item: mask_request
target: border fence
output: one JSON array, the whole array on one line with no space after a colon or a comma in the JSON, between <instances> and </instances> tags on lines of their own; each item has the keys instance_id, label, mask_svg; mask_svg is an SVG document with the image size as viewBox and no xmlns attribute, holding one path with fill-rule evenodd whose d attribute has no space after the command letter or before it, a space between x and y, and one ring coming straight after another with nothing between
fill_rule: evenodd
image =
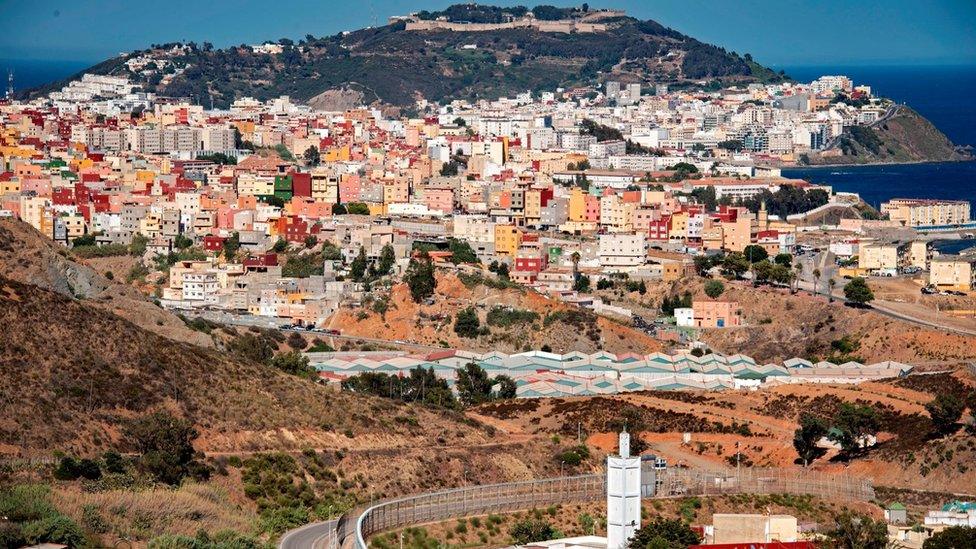
<instances>
[{"instance_id":1,"label":"border fence","mask_svg":"<svg viewBox=\"0 0 976 549\"><path fill-rule=\"evenodd\" d=\"M335 549L339 548L367 549L367 538L376 533L405 526L497 512L513 512L562 503L599 500L606 496L606 474L588 475L465 487L394 499L349 512L338 520L334 531L318 543L316 549ZM655 471L651 499L732 494L808 494L837 501L871 501L875 496L871 480L850 475L775 468L743 468L739 470L719 471L679 468Z\"/></svg>"}]
</instances>

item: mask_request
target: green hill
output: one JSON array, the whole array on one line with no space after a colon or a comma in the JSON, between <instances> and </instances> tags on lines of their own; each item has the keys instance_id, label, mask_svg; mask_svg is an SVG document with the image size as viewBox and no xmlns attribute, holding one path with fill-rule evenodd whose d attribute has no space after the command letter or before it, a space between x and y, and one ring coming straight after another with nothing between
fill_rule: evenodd
<instances>
[{"instance_id":1,"label":"green hill","mask_svg":"<svg viewBox=\"0 0 976 549\"><path fill-rule=\"evenodd\" d=\"M259 53L245 45L216 50L209 44L164 44L104 61L84 72L127 76L161 95L190 98L201 103L225 107L239 97L249 96L264 100L284 94L306 102L330 90L352 90L366 101L405 106L420 98L435 101L500 97L529 90L551 90L559 86L574 86L616 78L627 82L666 83L674 87L700 82L767 81L786 78L755 63L749 55L740 55L697 40L650 20L643 21L625 16L610 16L598 21L608 27L603 32L543 32L526 27L477 32L441 30L407 30L404 21L320 38L309 35L297 42L281 38L282 53ZM519 8L496 8L489 6L457 5L440 12L418 12L419 19L493 23L519 16ZM575 9L540 6L532 9L538 21L594 15ZM32 97L62 87L63 81L22 93ZM133 72L127 61L149 58L152 63ZM476 49L462 47L474 44Z\"/></svg>"}]
</instances>

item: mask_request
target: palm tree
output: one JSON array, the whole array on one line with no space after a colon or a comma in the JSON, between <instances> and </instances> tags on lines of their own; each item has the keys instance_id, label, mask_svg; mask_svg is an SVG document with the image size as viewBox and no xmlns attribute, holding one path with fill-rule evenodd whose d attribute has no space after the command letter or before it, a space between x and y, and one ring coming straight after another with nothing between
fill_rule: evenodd
<instances>
[{"instance_id":1,"label":"palm tree","mask_svg":"<svg viewBox=\"0 0 976 549\"><path fill-rule=\"evenodd\" d=\"M829 301L832 302L834 301L833 290L836 284L836 283L835 279L831 278L829 280L828 278L829 294Z\"/></svg>"},{"instance_id":2,"label":"palm tree","mask_svg":"<svg viewBox=\"0 0 976 549\"><path fill-rule=\"evenodd\" d=\"M793 288L793 293L796 293L798 291L799 287L800 278L803 271L803 267L802 263L798 262L794 265L796 275L795 273Z\"/></svg>"},{"instance_id":3,"label":"palm tree","mask_svg":"<svg viewBox=\"0 0 976 549\"><path fill-rule=\"evenodd\" d=\"M819 295L819 280L822 274L818 268L816 268L812 271L812 275L814 279L814 291L815 295Z\"/></svg>"},{"instance_id":4,"label":"palm tree","mask_svg":"<svg viewBox=\"0 0 976 549\"><path fill-rule=\"evenodd\" d=\"M573 275L574 283L578 276L578 267L581 257L580 253L578 251L574 251L571 255L571 259L573 266Z\"/></svg>"}]
</instances>

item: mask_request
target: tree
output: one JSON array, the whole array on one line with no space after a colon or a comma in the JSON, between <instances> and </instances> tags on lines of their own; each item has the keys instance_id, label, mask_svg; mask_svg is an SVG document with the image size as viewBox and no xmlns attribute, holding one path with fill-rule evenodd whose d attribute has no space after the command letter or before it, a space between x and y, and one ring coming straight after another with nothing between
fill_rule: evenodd
<instances>
[{"instance_id":1,"label":"tree","mask_svg":"<svg viewBox=\"0 0 976 549\"><path fill-rule=\"evenodd\" d=\"M867 436L875 434L879 428L879 421L876 410L869 405L857 405L845 402L840 405L833 421L834 430L827 436L841 445L842 452L849 456L862 450L864 441Z\"/></svg>"},{"instance_id":2,"label":"tree","mask_svg":"<svg viewBox=\"0 0 976 549\"><path fill-rule=\"evenodd\" d=\"M224 256L227 261L233 261L240 247L240 242L239 233L235 231L230 237L223 241L223 250Z\"/></svg>"},{"instance_id":3,"label":"tree","mask_svg":"<svg viewBox=\"0 0 976 549\"><path fill-rule=\"evenodd\" d=\"M175 417L165 412L157 412L137 419L125 426L124 433L125 437L140 455L139 466L158 480L167 484L176 485L187 475L194 456L192 441L199 435L189 421Z\"/></svg>"},{"instance_id":4,"label":"tree","mask_svg":"<svg viewBox=\"0 0 976 549\"><path fill-rule=\"evenodd\" d=\"M367 268L367 260L365 250L363 246L360 246L359 253L350 265L350 275L354 281L362 281Z\"/></svg>"},{"instance_id":5,"label":"tree","mask_svg":"<svg viewBox=\"0 0 976 549\"><path fill-rule=\"evenodd\" d=\"M819 268L814 268L812 274L814 281L814 294L819 294L819 281L822 275L822 274Z\"/></svg>"},{"instance_id":6,"label":"tree","mask_svg":"<svg viewBox=\"0 0 976 549\"><path fill-rule=\"evenodd\" d=\"M396 261L395 252L391 244L385 244L381 250L380 256L377 268L377 274L380 276L384 276L390 273Z\"/></svg>"},{"instance_id":7,"label":"tree","mask_svg":"<svg viewBox=\"0 0 976 549\"><path fill-rule=\"evenodd\" d=\"M451 261L455 264L466 263L479 263L478 257L467 241L454 238L450 238L448 241L449 250L451 251L452 255Z\"/></svg>"},{"instance_id":8,"label":"tree","mask_svg":"<svg viewBox=\"0 0 976 549\"><path fill-rule=\"evenodd\" d=\"M976 528L968 526L952 526L942 530L924 541L922 549L976 549Z\"/></svg>"},{"instance_id":9,"label":"tree","mask_svg":"<svg viewBox=\"0 0 976 549\"><path fill-rule=\"evenodd\" d=\"M581 275L576 278L572 289L578 292L585 293L590 290L590 278L585 275Z\"/></svg>"},{"instance_id":10,"label":"tree","mask_svg":"<svg viewBox=\"0 0 976 549\"><path fill-rule=\"evenodd\" d=\"M332 215L343 215L347 214L347 208L343 204L339 203L332 204L331 211Z\"/></svg>"},{"instance_id":11,"label":"tree","mask_svg":"<svg viewBox=\"0 0 976 549\"><path fill-rule=\"evenodd\" d=\"M494 384L498 385L497 398L502 399L511 399L517 397L517 386L515 381L510 377L506 375L499 375L494 378Z\"/></svg>"},{"instance_id":12,"label":"tree","mask_svg":"<svg viewBox=\"0 0 976 549\"><path fill-rule=\"evenodd\" d=\"M289 351L274 355L270 362L270 366L288 374L311 379L315 377L317 372L314 368L309 365L309 360L305 355L298 351Z\"/></svg>"},{"instance_id":13,"label":"tree","mask_svg":"<svg viewBox=\"0 0 976 549\"><path fill-rule=\"evenodd\" d=\"M707 296L713 299L716 299L721 296L725 289L724 285L721 281L717 280L707 280L704 286L704 291Z\"/></svg>"},{"instance_id":14,"label":"tree","mask_svg":"<svg viewBox=\"0 0 976 549\"><path fill-rule=\"evenodd\" d=\"M827 282L828 283L828 287L829 301L833 303L834 299L833 292L836 285L836 280L833 278L829 278Z\"/></svg>"},{"instance_id":15,"label":"tree","mask_svg":"<svg viewBox=\"0 0 976 549\"><path fill-rule=\"evenodd\" d=\"M318 237L314 235L308 235L304 240L304 244L306 248L313 248L318 242Z\"/></svg>"},{"instance_id":16,"label":"tree","mask_svg":"<svg viewBox=\"0 0 976 549\"><path fill-rule=\"evenodd\" d=\"M812 461L819 457L824 453L824 449L817 446L818 441L827 434L828 430L826 423L818 417L807 413L800 415L799 428L794 432L793 445L797 452L805 467Z\"/></svg>"},{"instance_id":17,"label":"tree","mask_svg":"<svg viewBox=\"0 0 976 549\"><path fill-rule=\"evenodd\" d=\"M515 545L524 545L532 542L543 541L551 539L555 536L556 531L551 524L543 520L529 519L525 519L514 523L509 532Z\"/></svg>"},{"instance_id":18,"label":"tree","mask_svg":"<svg viewBox=\"0 0 976 549\"><path fill-rule=\"evenodd\" d=\"M365 203L359 202L350 202L347 207L348 213L351 215L370 215L369 207Z\"/></svg>"},{"instance_id":19,"label":"tree","mask_svg":"<svg viewBox=\"0 0 976 549\"><path fill-rule=\"evenodd\" d=\"M750 263L742 253L734 252L726 255L722 262L722 273L726 278L733 279L741 278L743 274L749 270Z\"/></svg>"},{"instance_id":20,"label":"tree","mask_svg":"<svg viewBox=\"0 0 976 549\"><path fill-rule=\"evenodd\" d=\"M455 333L461 337L468 338L475 338L479 335L480 323L477 313L473 307L468 307L458 312L455 319L454 328Z\"/></svg>"},{"instance_id":21,"label":"tree","mask_svg":"<svg viewBox=\"0 0 976 549\"><path fill-rule=\"evenodd\" d=\"M844 287L844 294L846 299L851 303L857 306L864 306L875 298L873 293L864 278L860 277L855 277L848 282Z\"/></svg>"},{"instance_id":22,"label":"tree","mask_svg":"<svg viewBox=\"0 0 976 549\"><path fill-rule=\"evenodd\" d=\"M410 289L412 299L417 303L419 303L432 296L436 287L437 282L434 273L434 267L431 259L429 255L426 251L421 251L416 258L411 259L411 260L404 278Z\"/></svg>"},{"instance_id":23,"label":"tree","mask_svg":"<svg viewBox=\"0 0 976 549\"><path fill-rule=\"evenodd\" d=\"M260 363L265 364L273 357L275 348L273 344L268 338L259 336L249 332L241 335L235 338L229 343L228 348L232 354L244 359Z\"/></svg>"},{"instance_id":24,"label":"tree","mask_svg":"<svg viewBox=\"0 0 976 549\"><path fill-rule=\"evenodd\" d=\"M581 255L578 251L574 251L570 257L573 267L573 275L574 281L578 277L579 273L579 263L581 259Z\"/></svg>"},{"instance_id":25,"label":"tree","mask_svg":"<svg viewBox=\"0 0 976 549\"><path fill-rule=\"evenodd\" d=\"M601 278L597 283L597 290L604 290L608 289L613 288L614 284L612 280L608 278Z\"/></svg>"},{"instance_id":26,"label":"tree","mask_svg":"<svg viewBox=\"0 0 976 549\"><path fill-rule=\"evenodd\" d=\"M453 160L442 165L439 172L441 176L449 177L453 176L457 176L459 171L459 164Z\"/></svg>"},{"instance_id":27,"label":"tree","mask_svg":"<svg viewBox=\"0 0 976 549\"><path fill-rule=\"evenodd\" d=\"M832 542L832 547L839 549L885 549L888 543L887 526L883 521L876 521L865 515L845 511L838 517L836 527L827 534L828 539Z\"/></svg>"},{"instance_id":28,"label":"tree","mask_svg":"<svg viewBox=\"0 0 976 549\"><path fill-rule=\"evenodd\" d=\"M958 427L957 423L961 417L966 404L960 399L952 394L944 393L940 393L937 397L925 405L925 409L929 413L933 426L934 433L938 436L948 435L954 433Z\"/></svg>"},{"instance_id":29,"label":"tree","mask_svg":"<svg viewBox=\"0 0 976 549\"><path fill-rule=\"evenodd\" d=\"M668 519L657 516L654 520L638 529L628 544L628 549L656 549L660 548L673 549L685 549L689 546L701 543L701 537L686 523L679 519Z\"/></svg>"},{"instance_id":30,"label":"tree","mask_svg":"<svg viewBox=\"0 0 976 549\"><path fill-rule=\"evenodd\" d=\"M788 253L779 253L774 256L773 261L774 263L786 266L790 266L792 262L792 255Z\"/></svg>"},{"instance_id":31,"label":"tree","mask_svg":"<svg viewBox=\"0 0 976 549\"><path fill-rule=\"evenodd\" d=\"M744 248L743 255L749 262L754 264L766 260L769 256L767 251L762 246L751 244Z\"/></svg>"},{"instance_id":32,"label":"tree","mask_svg":"<svg viewBox=\"0 0 976 549\"><path fill-rule=\"evenodd\" d=\"M303 156L304 160L307 166L318 166L321 161L320 153L318 149L314 146L310 146L304 151Z\"/></svg>"},{"instance_id":33,"label":"tree","mask_svg":"<svg viewBox=\"0 0 976 549\"><path fill-rule=\"evenodd\" d=\"M458 370L457 375L456 387L460 401L465 406L473 406L487 402L491 399L493 381L488 376L484 369L475 363L469 362L462 368Z\"/></svg>"},{"instance_id":34,"label":"tree","mask_svg":"<svg viewBox=\"0 0 976 549\"><path fill-rule=\"evenodd\" d=\"M288 242L283 238L279 237L271 249L276 253L282 253L287 250L288 246Z\"/></svg>"}]
</instances>

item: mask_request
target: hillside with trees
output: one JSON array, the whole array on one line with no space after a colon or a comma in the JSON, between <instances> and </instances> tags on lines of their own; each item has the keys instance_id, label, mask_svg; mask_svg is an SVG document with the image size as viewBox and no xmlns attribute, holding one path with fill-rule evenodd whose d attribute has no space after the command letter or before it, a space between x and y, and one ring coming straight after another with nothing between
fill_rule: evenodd
<instances>
[{"instance_id":1,"label":"hillside with trees","mask_svg":"<svg viewBox=\"0 0 976 549\"><path fill-rule=\"evenodd\" d=\"M278 54L258 53L246 44L217 50L210 43L159 44L110 59L83 71L129 77L147 89L166 96L190 98L202 104L226 107L237 98L249 96L263 100L284 95L306 102L331 90L353 90L366 101L408 106L419 98L441 102L453 99L490 99L527 91L553 90L557 87L592 84L613 78L637 82L685 85L704 80L717 83L783 80L785 76L757 64L752 57L707 44L650 20L643 21L630 17L614 17L605 21L611 28L606 32L563 34L516 28L487 32L407 31L403 22L321 37L309 35L296 41L284 37L276 42L284 49ZM474 5L454 5L441 12L419 12L419 18L441 17L472 22L494 22L516 14L509 8ZM147 55L159 60L157 70L133 72L125 65L129 59ZM571 8L537 7L532 10L539 19L557 19L570 15ZM36 96L62 87L66 80L23 92L22 96ZM462 48L473 43L477 49Z\"/></svg>"}]
</instances>

